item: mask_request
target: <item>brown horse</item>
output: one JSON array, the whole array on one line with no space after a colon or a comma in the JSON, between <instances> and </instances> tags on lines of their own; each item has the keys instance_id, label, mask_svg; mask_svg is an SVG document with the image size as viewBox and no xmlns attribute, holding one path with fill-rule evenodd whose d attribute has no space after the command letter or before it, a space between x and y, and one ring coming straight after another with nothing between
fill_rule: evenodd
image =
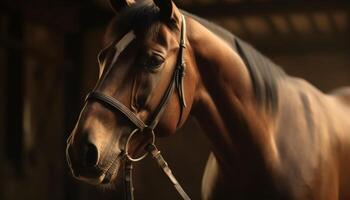
<instances>
[{"instance_id":1,"label":"brown horse","mask_svg":"<svg viewBox=\"0 0 350 200\"><path fill-rule=\"evenodd\" d=\"M196 117L211 141L213 153L209 157L203 179L202 191L203 199L313 199L321 200L350 199L350 88L339 89L332 94L324 94L304 80L289 76L278 67L247 44L223 29L204 20L178 9L171 0L158 0L154 2L132 3L125 0L111 0L111 5L117 13L106 34L106 48L99 54L100 78L93 92L87 99L76 126L68 140L67 155L73 174L76 178L95 184L109 184L115 180L123 162L134 158L152 143L153 134L158 137L174 134L184 123L189 115Z\"/></svg>"}]
</instances>

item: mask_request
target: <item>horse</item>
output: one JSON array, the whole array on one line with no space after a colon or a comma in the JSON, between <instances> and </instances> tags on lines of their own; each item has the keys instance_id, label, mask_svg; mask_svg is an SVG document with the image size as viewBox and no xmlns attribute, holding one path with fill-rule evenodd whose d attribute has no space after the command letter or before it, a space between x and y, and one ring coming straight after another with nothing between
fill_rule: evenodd
<instances>
[{"instance_id":1,"label":"horse","mask_svg":"<svg viewBox=\"0 0 350 200\"><path fill-rule=\"evenodd\" d=\"M117 180L123 165L128 166L130 171L132 162L140 160L150 152L159 158L154 140L159 137L165 137L173 134L183 125L190 115L196 118L210 141L212 149L207 162L202 183L202 199L284 199L288 200L313 199L321 200L350 199L350 87L344 87L327 94L322 92L303 79L290 76L279 67L248 44L224 29L201 18L179 9L171 0L159 0L136 2L125 0L110 0L110 4L116 14L105 34L105 47L98 56L100 70L98 82L87 98L76 125L68 139L67 150L67 160L74 177L92 184L101 185L111 184ZM158 159L159 163L171 173L164 160Z\"/></svg>"}]
</instances>

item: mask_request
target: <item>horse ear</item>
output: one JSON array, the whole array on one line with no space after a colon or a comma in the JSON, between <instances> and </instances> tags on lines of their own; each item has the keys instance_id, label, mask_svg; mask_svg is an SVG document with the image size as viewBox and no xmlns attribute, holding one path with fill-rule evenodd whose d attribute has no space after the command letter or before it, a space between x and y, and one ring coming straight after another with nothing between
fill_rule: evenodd
<instances>
[{"instance_id":1,"label":"horse ear","mask_svg":"<svg viewBox=\"0 0 350 200\"><path fill-rule=\"evenodd\" d=\"M175 15L176 9L177 9L175 5L172 1L173 0L154 0L155 5L159 8L162 19L165 20L176 21L176 17Z\"/></svg>"},{"instance_id":2,"label":"horse ear","mask_svg":"<svg viewBox=\"0 0 350 200\"><path fill-rule=\"evenodd\" d=\"M125 8L129 7L136 2L134 1L136 0L109 0L110 5L115 12L119 12Z\"/></svg>"}]
</instances>

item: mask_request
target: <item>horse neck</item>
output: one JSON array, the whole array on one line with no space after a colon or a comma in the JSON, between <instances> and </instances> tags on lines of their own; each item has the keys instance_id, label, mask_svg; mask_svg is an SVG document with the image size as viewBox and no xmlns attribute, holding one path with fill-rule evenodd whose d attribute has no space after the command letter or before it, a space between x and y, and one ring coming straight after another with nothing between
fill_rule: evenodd
<instances>
[{"instance_id":1,"label":"horse neck","mask_svg":"<svg viewBox=\"0 0 350 200\"><path fill-rule=\"evenodd\" d=\"M213 151L218 161L229 170L234 166L240 166L244 167L248 165L255 166L258 164L265 164L264 154L268 151L269 136L268 132L268 121L266 115L259 108L253 93L252 84L247 67L237 53L226 43L194 20L189 19L189 32L188 37L190 45L195 61L200 82L198 87L197 96L193 109L193 114L197 119L209 138L213 147Z\"/></svg>"}]
</instances>

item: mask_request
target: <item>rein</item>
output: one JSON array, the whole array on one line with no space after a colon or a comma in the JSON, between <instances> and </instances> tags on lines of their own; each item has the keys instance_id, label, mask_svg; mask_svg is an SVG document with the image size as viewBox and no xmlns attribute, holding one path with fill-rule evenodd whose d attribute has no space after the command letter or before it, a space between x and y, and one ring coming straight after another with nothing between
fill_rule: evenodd
<instances>
[{"instance_id":1,"label":"rein","mask_svg":"<svg viewBox=\"0 0 350 200\"><path fill-rule=\"evenodd\" d=\"M172 183L177 191L184 200L190 200L190 198L181 186L173 174L167 163L155 145L155 135L154 130L158 124L163 113L175 89L177 90L180 104L181 104L180 117L179 123L180 123L184 108L186 107L186 103L184 94L183 81L185 69L184 52L186 45L185 41L186 31L186 23L185 18L182 14L181 30L179 50L176 67L171 81L166 91L153 115L151 122L147 124L143 121L133 112L129 108L119 101L111 96L106 95L101 92L97 91L97 87L88 94L85 101L92 100L96 100L102 103L110 106L121 113L138 128L135 129L129 134L124 146L124 155L125 159L124 174L124 180L125 200L134 200L132 177L132 168L133 170L132 162L142 161L149 153L153 157ZM138 133L143 133L146 132L151 133L152 137L152 142L147 145L145 154L137 158L133 158L128 152L128 145L134 135ZM104 77L101 79L100 83L102 83L113 66L118 56L134 38L135 36L132 31L125 35L120 42L116 45L117 51L109 68Z\"/></svg>"}]
</instances>

